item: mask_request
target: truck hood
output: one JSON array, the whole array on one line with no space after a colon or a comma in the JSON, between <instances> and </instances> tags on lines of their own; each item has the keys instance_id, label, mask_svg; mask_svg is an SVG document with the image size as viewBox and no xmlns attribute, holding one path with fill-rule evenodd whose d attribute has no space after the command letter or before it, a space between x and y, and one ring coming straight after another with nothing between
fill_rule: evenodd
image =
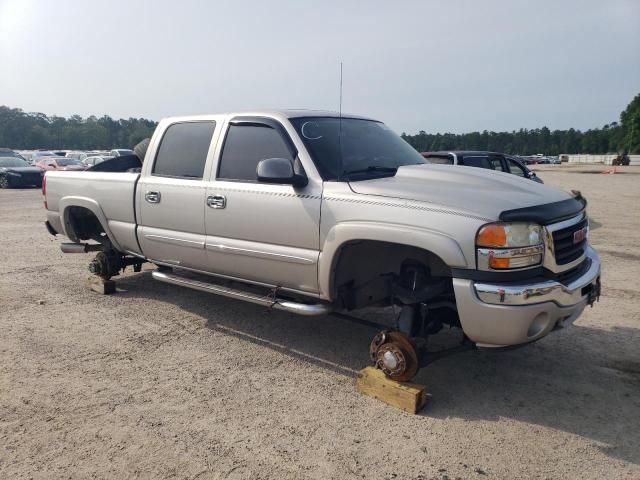
<instances>
[{"instance_id":1,"label":"truck hood","mask_svg":"<svg viewBox=\"0 0 640 480\"><path fill-rule=\"evenodd\" d=\"M569 193L511 174L472 167L458 166L434 165L405 165L398 169L395 176L383 178L350 182L351 189L357 194L372 195L424 202L497 221L501 212L516 209L563 201L572 198Z\"/></svg>"}]
</instances>

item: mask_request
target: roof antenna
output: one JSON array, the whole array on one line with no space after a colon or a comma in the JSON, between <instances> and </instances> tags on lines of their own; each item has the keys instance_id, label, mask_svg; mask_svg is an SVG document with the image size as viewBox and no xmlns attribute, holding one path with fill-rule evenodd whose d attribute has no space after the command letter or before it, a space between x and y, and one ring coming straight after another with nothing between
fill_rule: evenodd
<instances>
[{"instance_id":1,"label":"roof antenna","mask_svg":"<svg viewBox=\"0 0 640 480\"><path fill-rule=\"evenodd\" d=\"M340 62L340 78L339 99L339 116L341 120L342 102L342 96L343 76L343 64L344 63Z\"/></svg>"},{"instance_id":2,"label":"roof antenna","mask_svg":"<svg viewBox=\"0 0 640 480\"><path fill-rule=\"evenodd\" d=\"M339 98L339 136L338 140L339 148L340 159L342 166L343 174L344 176L345 169L342 152L342 147L341 143L342 137L341 129L342 121L342 96L343 74L343 64L344 63L340 62L340 75Z\"/></svg>"}]
</instances>

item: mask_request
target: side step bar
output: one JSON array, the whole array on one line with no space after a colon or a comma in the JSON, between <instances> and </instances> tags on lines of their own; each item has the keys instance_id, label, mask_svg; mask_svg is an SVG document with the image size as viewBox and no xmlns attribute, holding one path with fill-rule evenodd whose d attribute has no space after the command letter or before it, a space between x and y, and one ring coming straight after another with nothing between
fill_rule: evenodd
<instances>
[{"instance_id":1,"label":"side step bar","mask_svg":"<svg viewBox=\"0 0 640 480\"><path fill-rule=\"evenodd\" d=\"M103 250L104 246L101 244L75 243L62 243L60 246L62 253L85 253Z\"/></svg>"},{"instance_id":2,"label":"side step bar","mask_svg":"<svg viewBox=\"0 0 640 480\"><path fill-rule=\"evenodd\" d=\"M306 316L310 316L325 315L332 311L330 305L321 303L308 304L276 298L275 300L269 296L264 296L210 283L200 281L180 276L172 273L157 271L152 271L152 277L157 280L174 285L186 287L235 299L241 300L276 309L290 312Z\"/></svg>"}]
</instances>

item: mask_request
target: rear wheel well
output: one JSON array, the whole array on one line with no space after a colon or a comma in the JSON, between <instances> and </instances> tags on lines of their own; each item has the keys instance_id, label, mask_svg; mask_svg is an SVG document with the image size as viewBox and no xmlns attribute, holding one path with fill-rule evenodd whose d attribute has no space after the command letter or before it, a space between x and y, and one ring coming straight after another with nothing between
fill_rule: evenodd
<instances>
[{"instance_id":1,"label":"rear wheel well","mask_svg":"<svg viewBox=\"0 0 640 480\"><path fill-rule=\"evenodd\" d=\"M70 228L77 241L86 240L93 240L102 243L108 243L108 238L105 229L95 214L89 209L85 207L71 206L65 212L65 222L68 229Z\"/></svg>"},{"instance_id":2,"label":"rear wheel well","mask_svg":"<svg viewBox=\"0 0 640 480\"><path fill-rule=\"evenodd\" d=\"M430 278L447 280L450 284L451 270L439 256L427 250L412 246L388 242L368 240L350 241L340 248L332 274L332 297L337 299L341 306L348 309L359 308L375 303L388 302L393 294L394 283L398 283L403 265L422 265Z\"/></svg>"}]
</instances>

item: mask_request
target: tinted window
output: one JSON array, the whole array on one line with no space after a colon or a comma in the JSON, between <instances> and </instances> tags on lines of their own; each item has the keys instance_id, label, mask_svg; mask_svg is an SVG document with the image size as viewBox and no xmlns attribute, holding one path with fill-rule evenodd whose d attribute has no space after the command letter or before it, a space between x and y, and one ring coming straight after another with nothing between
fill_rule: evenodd
<instances>
[{"instance_id":1,"label":"tinted window","mask_svg":"<svg viewBox=\"0 0 640 480\"><path fill-rule=\"evenodd\" d=\"M348 118L322 117L301 117L290 120L310 153L320 173L325 180L344 179L346 174L369 170L364 177L379 176L382 169L396 169L402 166L429 163L416 150L382 123L370 120Z\"/></svg>"},{"instance_id":2,"label":"tinted window","mask_svg":"<svg viewBox=\"0 0 640 480\"><path fill-rule=\"evenodd\" d=\"M242 125L231 125L227 133L221 157L218 178L225 179L257 181L256 172L258 161L270 158L282 158L293 160L291 152L281 134L273 128L266 126Z\"/></svg>"},{"instance_id":3,"label":"tinted window","mask_svg":"<svg viewBox=\"0 0 640 480\"><path fill-rule=\"evenodd\" d=\"M499 171L506 172L504 165L501 158L499 157L489 157L489 160L494 170Z\"/></svg>"},{"instance_id":4,"label":"tinted window","mask_svg":"<svg viewBox=\"0 0 640 480\"><path fill-rule=\"evenodd\" d=\"M492 166L487 156L469 156L463 158L461 164L467 166L477 167L481 168L492 169Z\"/></svg>"},{"instance_id":5,"label":"tinted window","mask_svg":"<svg viewBox=\"0 0 640 480\"><path fill-rule=\"evenodd\" d=\"M156 175L175 177L181 177L201 179L203 176L206 159L216 122L188 122L174 124L168 127L161 141L156 157L152 173Z\"/></svg>"},{"instance_id":6,"label":"tinted window","mask_svg":"<svg viewBox=\"0 0 640 480\"><path fill-rule=\"evenodd\" d=\"M523 168L515 161L511 159L507 159L509 163L510 169L512 174L523 177L527 177L527 176Z\"/></svg>"}]
</instances>

